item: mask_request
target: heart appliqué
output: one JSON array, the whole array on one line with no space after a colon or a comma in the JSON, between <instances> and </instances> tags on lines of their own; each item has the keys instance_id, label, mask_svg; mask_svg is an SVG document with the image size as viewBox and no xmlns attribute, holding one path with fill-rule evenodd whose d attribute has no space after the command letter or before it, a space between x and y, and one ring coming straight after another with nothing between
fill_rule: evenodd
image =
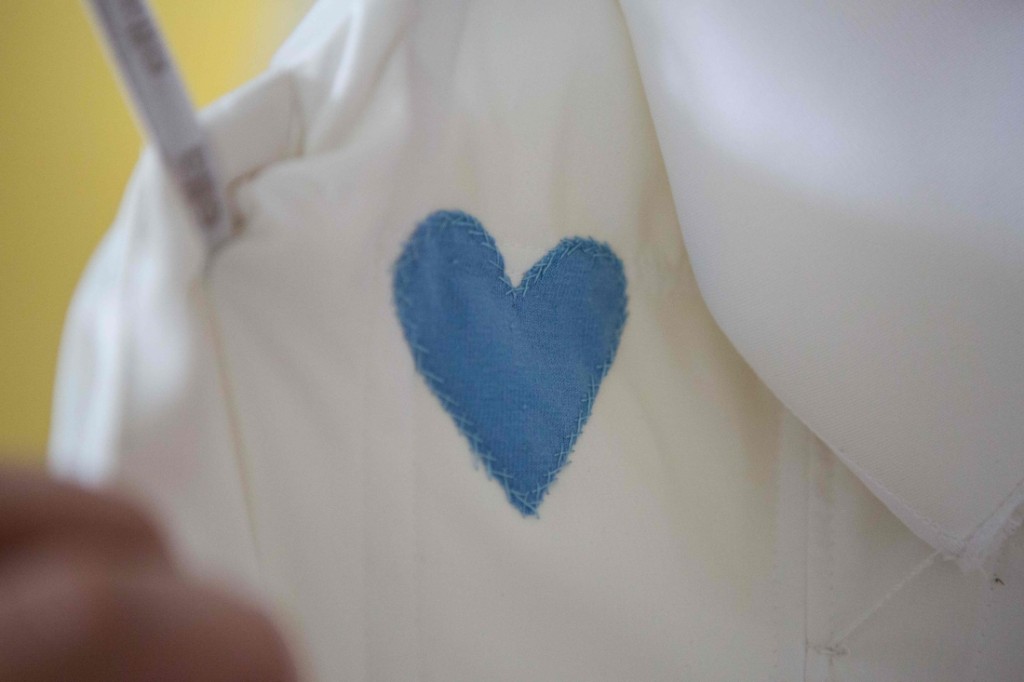
<instances>
[{"instance_id":1,"label":"heart appliqu\u00e9","mask_svg":"<svg viewBox=\"0 0 1024 682\"><path fill-rule=\"evenodd\" d=\"M414 230L394 268L394 296L399 318L417 368L493 479L502 485L510 503L525 516L537 515L538 507L567 460L590 415L601 383L613 362L627 315L626 280L622 263L607 244L584 238L566 238L529 269L518 286L512 286L496 243L478 220L461 211L440 211L429 216Z\"/></svg>"}]
</instances>

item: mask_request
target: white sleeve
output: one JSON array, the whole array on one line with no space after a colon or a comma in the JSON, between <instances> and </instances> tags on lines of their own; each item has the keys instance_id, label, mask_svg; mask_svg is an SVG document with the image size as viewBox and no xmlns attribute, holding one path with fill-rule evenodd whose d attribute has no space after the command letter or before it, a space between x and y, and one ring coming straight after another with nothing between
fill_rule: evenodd
<instances>
[{"instance_id":1,"label":"white sleeve","mask_svg":"<svg viewBox=\"0 0 1024 682\"><path fill-rule=\"evenodd\" d=\"M706 302L722 329L767 385L921 538L967 567L980 565L1018 524L1024 489L1024 100L1024 4L912 0L859 2L791 0L766 4L752 0L659 2L623 0L690 258Z\"/></svg>"}]
</instances>

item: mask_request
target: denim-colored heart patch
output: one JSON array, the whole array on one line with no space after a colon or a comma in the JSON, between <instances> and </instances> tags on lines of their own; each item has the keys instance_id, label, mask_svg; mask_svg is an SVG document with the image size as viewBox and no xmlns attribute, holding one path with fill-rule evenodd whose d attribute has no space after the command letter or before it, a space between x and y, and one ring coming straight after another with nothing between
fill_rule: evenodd
<instances>
[{"instance_id":1,"label":"denim-colored heart patch","mask_svg":"<svg viewBox=\"0 0 1024 682\"><path fill-rule=\"evenodd\" d=\"M515 288L511 283L495 241L474 217L458 211L440 211L426 218L412 234L394 268L394 294L398 315L417 368L492 477L502 485L511 504L525 516L537 515L538 507L567 460L590 414L600 385L614 359L627 315L626 279L621 261L606 244L583 238L564 239L534 265Z\"/></svg>"}]
</instances>

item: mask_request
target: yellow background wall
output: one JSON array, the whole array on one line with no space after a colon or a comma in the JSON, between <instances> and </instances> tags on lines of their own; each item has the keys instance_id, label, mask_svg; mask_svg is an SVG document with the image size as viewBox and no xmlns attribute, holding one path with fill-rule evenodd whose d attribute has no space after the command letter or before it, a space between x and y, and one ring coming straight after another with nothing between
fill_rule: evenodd
<instances>
[{"instance_id":1,"label":"yellow background wall","mask_svg":"<svg viewBox=\"0 0 1024 682\"><path fill-rule=\"evenodd\" d=\"M75 284L97 242L113 218L126 181L140 150L141 139L82 3L65 0L0 0L0 459L41 462L46 442L55 365L63 318ZM151 0L197 105L206 104L258 73L313 0Z\"/></svg>"}]
</instances>

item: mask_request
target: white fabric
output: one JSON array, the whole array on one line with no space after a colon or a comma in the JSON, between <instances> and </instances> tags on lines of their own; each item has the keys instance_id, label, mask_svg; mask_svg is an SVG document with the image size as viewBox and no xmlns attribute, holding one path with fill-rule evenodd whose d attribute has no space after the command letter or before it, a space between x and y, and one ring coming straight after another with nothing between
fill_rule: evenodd
<instances>
[{"instance_id":1,"label":"white fabric","mask_svg":"<svg viewBox=\"0 0 1024 682\"><path fill-rule=\"evenodd\" d=\"M963 669L935 663L955 655L982 680L1005 680L1024 644L1024 609L1002 606L989 575L963 575L901 526L775 398L734 351L705 308L682 243L672 198L684 210L683 234L703 229L669 182L653 125L634 53L647 7L625 2L633 38L617 3L588 0L501 1L323 1L290 39L267 74L206 112L207 125L231 183L242 233L204 266L200 240L156 160L147 154L139 166L116 224L88 270L70 313L62 356L51 449L56 470L82 479L126 484L157 507L195 567L265 592L289 625L315 680L622 679L777 680L961 680ZM565 235L606 240L623 260L629 282L630 314L619 352L575 453L534 520L523 520L474 463L467 445L416 372L391 304L391 266L416 222L438 208L463 208L481 219L500 246L513 280ZM1002 587L1019 591L1024 574L1018 534L998 568Z\"/></svg>"},{"instance_id":2,"label":"white fabric","mask_svg":"<svg viewBox=\"0 0 1024 682\"><path fill-rule=\"evenodd\" d=\"M1024 4L949 0L788 0L766 3L755 0L624 1L690 257L706 303L727 335L762 379L920 538L972 568L991 555L1020 520L1014 517L1024 497L1024 185Z\"/></svg>"}]
</instances>

